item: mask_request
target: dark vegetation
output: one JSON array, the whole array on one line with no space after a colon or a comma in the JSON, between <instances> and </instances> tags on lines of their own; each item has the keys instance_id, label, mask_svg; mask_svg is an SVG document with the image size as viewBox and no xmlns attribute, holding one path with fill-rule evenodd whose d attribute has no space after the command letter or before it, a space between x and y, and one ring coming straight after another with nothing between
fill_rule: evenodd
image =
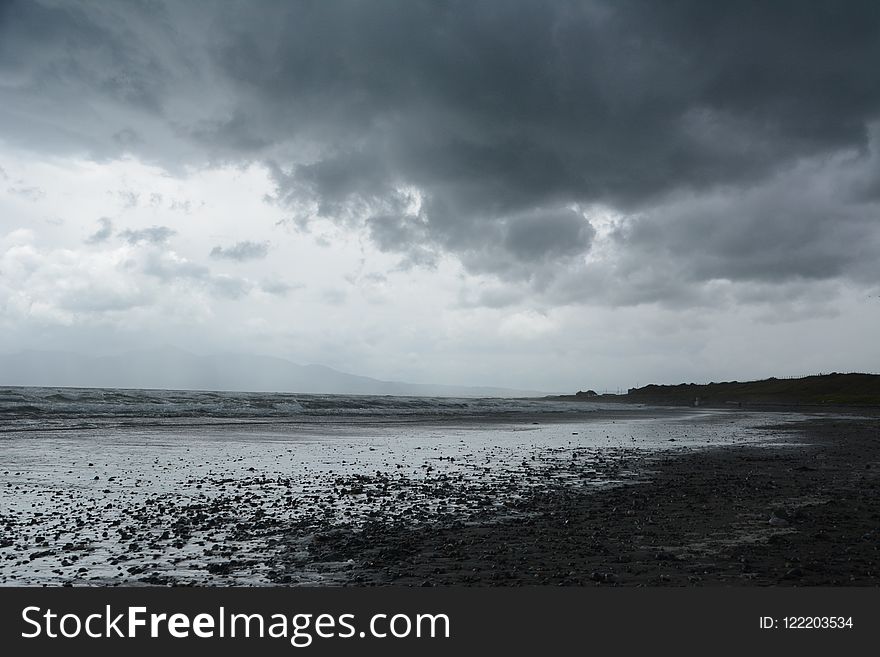
<instances>
[{"instance_id":1,"label":"dark vegetation","mask_svg":"<svg viewBox=\"0 0 880 657\"><path fill-rule=\"evenodd\" d=\"M651 385L629 389L626 395L607 395L589 396L590 401L621 401L669 405L706 405L710 406L749 405L809 405L834 406L880 406L880 375L854 373L846 374L832 373L805 377L785 379L770 378L765 380L742 382L734 381L703 384ZM559 397L555 399L574 400L584 400L588 395L579 394Z\"/></svg>"}]
</instances>

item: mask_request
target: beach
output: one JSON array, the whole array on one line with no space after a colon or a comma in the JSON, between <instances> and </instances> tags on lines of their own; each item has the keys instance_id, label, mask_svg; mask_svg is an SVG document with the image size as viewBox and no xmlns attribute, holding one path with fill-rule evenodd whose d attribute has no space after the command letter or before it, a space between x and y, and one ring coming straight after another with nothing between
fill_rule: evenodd
<instances>
[{"instance_id":1,"label":"beach","mask_svg":"<svg viewBox=\"0 0 880 657\"><path fill-rule=\"evenodd\" d=\"M777 445L743 445L658 456L628 485L590 492L559 488L531 498L528 515L499 522L392 530L378 524L361 533L329 533L321 543L337 560L359 554L355 582L437 585L763 586L877 586L880 582L880 427L876 419L866 420L815 417L795 424L767 428L779 436Z\"/></svg>"},{"instance_id":2,"label":"beach","mask_svg":"<svg viewBox=\"0 0 880 657\"><path fill-rule=\"evenodd\" d=\"M470 400L38 389L4 390L0 486L0 585L62 586L489 585L876 585L880 518L877 501L878 421L874 416L806 413L801 410L699 409L508 400Z\"/></svg>"}]
</instances>

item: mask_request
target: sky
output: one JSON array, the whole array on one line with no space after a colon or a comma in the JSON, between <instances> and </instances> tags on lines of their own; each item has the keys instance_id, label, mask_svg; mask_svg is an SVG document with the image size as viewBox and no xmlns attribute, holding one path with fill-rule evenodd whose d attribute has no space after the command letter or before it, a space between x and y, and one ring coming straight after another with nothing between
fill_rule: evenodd
<instances>
[{"instance_id":1,"label":"sky","mask_svg":"<svg viewBox=\"0 0 880 657\"><path fill-rule=\"evenodd\" d=\"M880 3L868 2L576 0L211 2L12 0L0 3L0 351L59 350L98 355L171 345L197 354L248 353L275 356L388 380L515 387L552 391L612 390L653 383L704 382L880 368Z\"/></svg>"}]
</instances>

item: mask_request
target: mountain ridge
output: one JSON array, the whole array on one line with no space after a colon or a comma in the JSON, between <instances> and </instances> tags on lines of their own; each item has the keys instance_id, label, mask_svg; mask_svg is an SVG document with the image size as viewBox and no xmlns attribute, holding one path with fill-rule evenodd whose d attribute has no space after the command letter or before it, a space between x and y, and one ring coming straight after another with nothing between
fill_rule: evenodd
<instances>
[{"instance_id":1,"label":"mountain ridge","mask_svg":"<svg viewBox=\"0 0 880 657\"><path fill-rule=\"evenodd\" d=\"M18 386L203 390L216 390L250 392L288 392L304 394L351 394L417 396L483 397L542 396L547 392L492 386L467 386L389 381L344 372L319 364L300 365L279 357L233 353L200 356L173 346L139 349L115 355L91 356L59 350L48 351L29 349L10 354L0 354L0 386Z\"/></svg>"}]
</instances>

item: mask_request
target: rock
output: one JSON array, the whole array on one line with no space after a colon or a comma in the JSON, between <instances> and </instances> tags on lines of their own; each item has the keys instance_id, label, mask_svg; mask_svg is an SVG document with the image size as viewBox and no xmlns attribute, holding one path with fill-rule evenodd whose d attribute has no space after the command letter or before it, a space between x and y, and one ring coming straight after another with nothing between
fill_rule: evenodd
<instances>
[{"instance_id":1,"label":"rock","mask_svg":"<svg viewBox=\"0 0 880 657\"><path fill-rule=\"evenodd\" d=\"M789 520L785 517L782 516L786 515L775 511L772 512L768 522L771 526L778 527L785 527L789 525Z\"/></svg>"}]
</instances>

